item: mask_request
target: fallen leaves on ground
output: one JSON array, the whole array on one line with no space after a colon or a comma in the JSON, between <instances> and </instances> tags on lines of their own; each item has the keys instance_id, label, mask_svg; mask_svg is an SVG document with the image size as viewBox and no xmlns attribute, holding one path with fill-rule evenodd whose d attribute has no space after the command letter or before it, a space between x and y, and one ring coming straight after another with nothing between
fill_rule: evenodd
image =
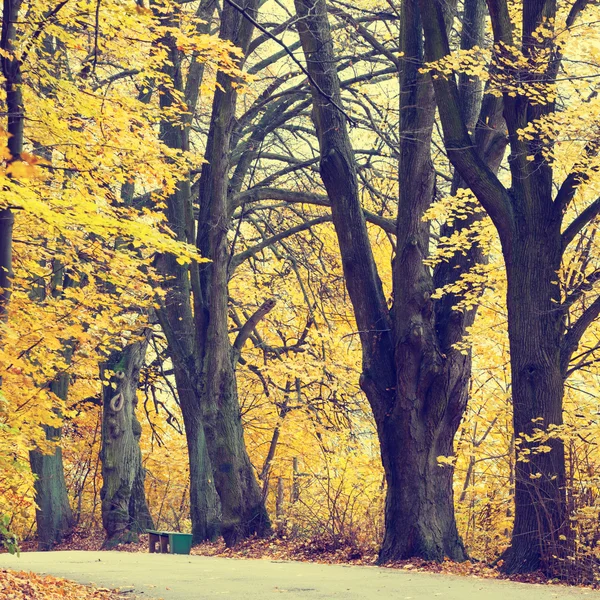
<instances>
[{"instance_id":1,"label":"fallen leaves on ground","mask_svg":"<svg viewBox=\"0 0 600 600\"><path fill-rule=\"evenodd\" d=\"M71 581L51 576L46 576L29 572L0 569L0 597L4 600L124 600L123 596L114 591L103 588L97 588L81 585Z\"/></svg>"}]
</instances>

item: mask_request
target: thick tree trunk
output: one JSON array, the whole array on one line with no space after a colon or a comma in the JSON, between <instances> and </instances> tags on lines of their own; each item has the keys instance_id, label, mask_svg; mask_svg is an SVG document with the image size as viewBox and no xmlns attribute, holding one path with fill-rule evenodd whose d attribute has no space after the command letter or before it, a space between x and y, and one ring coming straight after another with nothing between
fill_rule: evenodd
<instances>
[{"instance_id":1,"label":"thick tree trunk","mask_svg":"<svg viewBox=\"0 0 600 600\"><path fill-rule=\"evenodd\" d=\"M184 423L188 452L190 472L190 513L192 524L193 543L197 544L207 540L215 541L220 533L220 511L219 498L216 491L212 466L207 447L202 414L202 406L200 397L184 371L176 366L175 371L175 376Z\"/></svg>"},{"instance_id":2,"label":"thick tree trunk","mask_svg":"<svg viewBox=\"0 0 600 600\"><path fill-rule=\"evenodd\" d=\"M0 40L0 48L3 52L0 58L0 69L4 79L3 86L6 97L5 101L6 129L9 136L7 142L8 149L11 155L9 162L19 160L23 149L24 137L24 111L22 89L22 79L21 64L16 52L17 29L18 15L22 5L22 0L4 0L2 10L2 20ZM10 298L11 279L13 274L12 267L12 240L14 221L14 214L10 207L5 207L0 210L0 320L4 322L7 318L8 305ZM0 387L2 382L0 377Z\"/></svg>"},{"instance_id":3,"label":"thick tree trunk","mask_svg":"<svg viewBox=\"0 0 600 600\"><path fill-rule=\"evenodd\" d=\"M429 249L429 229L421 217L434 198L434 174L429 151L435 111L433 91L429 77L419 72L423 57L419 10L414 2L405 2L402 6L400 45L405 58L399 62L401 135L399 174L400 195L397 223L397 255L393 263L394 305L388 313L375 268L358 196L355 168L342 109L337 76L331 65L335 62L324 0L296 0L299 30L308 69L319 88L313 88L314 116L321 149L321 174L332 205L333 220L340 245L345 276L361 337L363 356L362 386L373 409L387 484L385 535L379 558L381 563L417 556L432 560L452 559L463 560L467 557L455 524L451 466L440 467L436 457L453 455L453 440L466 406L471 360L452 348L475 318L473 313L454 312L452 301L433 302L434 281L426 261ZM436 274L435 284L439 286L454 281L481 256L476 253L468 259ZM469 23L466 28L476 40L481 29L481 2L469 7ZM470 110L477 116L479 95L471 88L467 90Z\"/></svg>"},{"instance_id":4,"label":"thick tree trunk","mask_svg":"<svg viewBox=\"0 0 600 600\"><path fill-rule=\"evenodd\" d=\"M257 479L246 450L238 398L234 366L235 358L228 336L228 285L230 256L227 237L229 226L228 191L232 129L235 121L237 94L235 83L229 75L219 71L213 104L211 121L206 148L206 157L209 162L203 166L200 182L197 245L202 255L212 261L200 266L198 285L193 294L199 301L195 311L200 323L197 355L202 356L202 370L197 381L203 415L207 446L213 468L216 488L220 498L222 515L222 533L228 547L234 545L243 538L254 534L262 536L270 532L270 523ZM229 3L224 3L221 19L220 38L234 42L246 54L253 30L251 22ZM259 0L247 0L239 4L248 15L255 16Z\"/></svg>"},{"instance_id":5,"label":"thick tree trunk","mask_svg":"<svg viewBox=\"0 0 600 600\"><path fill-rule=\"evenodd\" d=\"M36 450L30 453L30 463L32 471L36 477L34 485L35 492L37 533L39 550L44 551L51 550L55 544L59 543L71 533L74 522L65 482L62 454L62 449L58 446L54 453L49 455ZM48 440L61 439L61 429L45 426L44 429Z\"/></svg>"},{"instance_id":6,"label":"thick tree trunk","mask_svg":"<svg viewBox=\"0 0 600 600\"><path fill-rule=\"evenodd\" d=\"M565 178L554 198L553 168L543 151L547 143L536 137L525 139L519 133L525 126L555 112L554 102L536 103L521 93L504 93L503 112L509 134L511 150L509 165L512 177L509 190L485 167L480 153L475 152L460 112L454 77L439 77L434 81L448 155L493 221L501 239L508 281L507 301L513 399L513 419L516 451L515 486L515 519L511 546L503 555L503 570L510 572L524 572L542 568L552 572L554 558L562 559L570 549L571 537L565 498L565 460L563 443L558 439L544 439L545 433L562 424L562 402L568 362L586 329L600 313L600 301L593 301L565 333L564 315L570 310L568 304L562 304L558 281L562 253L574 236L598 214L596 204L587 209L560 234L563 217L581 182L580 174L574 171ZM552 22L556 12L556 2L524 2L522 9L522 36L514 40L507 2L488 2L496 44L518 47L524 56L536 56L541 47L547 53L549 45L534 34L541 23ZM425 14L424 25L429 61L437 61L449 54L448 40L442 25L444 6L442 2L421 0L420 5ZM542 72L550 84L560 67L560 51L548 53L550 63ZM518 80L535 79L540 70L538 65L529 73L521 67L510 74ZM575 6L566 21L569 28L586 3Z\"/></svg>"},{"instance_id":7,"label":"thick tree trunk","mask_svg":"<svg viewBox=\"0 0 600 600\"><path fill-rule=\"evenodd\" d=\"M43 551L51 550L54 545L62 541L72 531L74 520L70 505L64 475L64 471L61 446L57 446L53 454L44 454L38 450L30 451L30 463L32 471L36 477L34 485L35 493L38 548ZM67 397L69 382L69 374L61 374L51 385L51 391L64 401ZM47 439L60 443L62 429L48 426L43 426Z\"/></svg>"},{"instance_id":8,"label":"thick tree trunk","mask_svg":"<svg viewBox=\"0 0 600 600\"><path fill-rule=\"evenodd\" d=\"M101 492L102 508L102 520L106 535L105 547L113 547L118 544L137 540L137 533L153 525L143 492L144 474L142 465L139 441L141 434L141 426L135 415L140 370L143 364L148 343L148 337L133 343L120 351L113 352L106 363L101 366L101 378L104 384L103 394L102 444L101 453L103 484Z\"/></svg>"},{"instance_id":9,"label":"thick tree trunk","mask_svg":"<svg viewBox=\"0 0 600 600\"><path fill-rule=\"evenodd\" d=\"M416 410L410 420L403 411L398 417L386 419L384 433L380 437L382 456L388 489L385 510L385 534L379 557L381 563L418 556L430 560L442 561L445 557L460 561L466 558L465 550L456 527L453 500L453 467L438 465L437 457L441 455L447 456L453 454L453 440L458 425L443 424L435 432L422 422Z\"/></svg>"},{"instance_id":10,"label":"thick tree trunk","mask_svg":"<svg viewBox=\"0 0 600 600\"><path fill-rule=\"evenodd\" d=\"M560 302L559 287L556 282L560 261L560 237L555 227L535 227L513 246L511 260L507 262L508 291L507 298L513 397L513 420L516 443L515 517L511 546L504 555L504 570L511 572L531 571L540 568L550 569L553 557L564 558L565 541L568 528L565 491L565 459L563 442L558 439L540 439L528 440L524 436L533 436L536 430L544 430L563 424L562 405L564 385L560 362L560 349L564 326L562 312L556 309ZM537 449L542 445L548 447L541 451Z\"/></svg>"}]
</instances>

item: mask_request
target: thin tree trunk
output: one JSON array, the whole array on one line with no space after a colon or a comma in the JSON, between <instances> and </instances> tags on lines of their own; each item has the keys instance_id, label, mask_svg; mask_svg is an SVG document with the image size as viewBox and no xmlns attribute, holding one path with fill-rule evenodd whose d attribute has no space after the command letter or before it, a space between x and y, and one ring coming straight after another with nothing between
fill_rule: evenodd
<instances>
[{"instance_id":1,"label":"thin tree trunk","mask_svg":"<svg viewBox=\"0 0 600 600\"><path fill-rule=\"evenodd\" d=\"M137 533L153 525L143 492L145 475L142 465L139 441L141 434L141 426L135 415L140 370L144 362L149 332L144 338L129 345L121 351L113 352L106 363L101 366L101 378L103 382L103 409L101 458L103 483L101 492L102 508L102 520L106 535L105 546L110 548L120 543L138 541Z\"/></svg>"},{"instance_id":2,"label":"thin tree trunk","mask_svg":"<svg viewBox=\"0 0 600 600\"><path fill-rule=\"evenodd\" d=\"M10 153L9 163L20 159L24 141L24 111L22 89L22 77L21 64L16 53L16 47L18 15L22 4L22 0L4 0L2 11L2 22L0 40L0 48L3 52L0 58L0 66L4 81L3 85L6 96L5 102L6 108L6 128L8 135L7 145ZM0 320L4 322L7 318L8 304L10 299L11 279L13 274L12 267L12 239L14 220L14 214L9 206L0 210ZM2 381L0 377L0 387Z\"/></svg>"},{"instance_id":3,"label":"thin tree trunk","mask_svg":"<svg viewBox=\"0 0 600 600\"><path fill-rule=\"evenodd\" d=\"M14 213L9 209L4 209L0 211L0 321L6 321L10 297L12 272L12 237L14 222Z\"/></svg>"}]
</instances>

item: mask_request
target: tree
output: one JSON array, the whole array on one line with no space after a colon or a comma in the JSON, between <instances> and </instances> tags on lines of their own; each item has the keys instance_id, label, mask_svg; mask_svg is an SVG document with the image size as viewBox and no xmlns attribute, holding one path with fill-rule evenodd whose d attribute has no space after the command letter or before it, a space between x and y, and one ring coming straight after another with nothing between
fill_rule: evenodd
<instances>
[{"instance_id":1,"label":"tree","mask_svg":"<svg viewBox=\"0 0 600 600\"><path fill-rule=\"evenodd\" d=\"M38 546L40 550L51 550L55 544L60 542L72 531L74 520L70 505L65 481L61 447L57 446L50 455L34 448L30 453L30 463L32 472L36 477L35 482L36 520L37 528ZM51 391L63 400L67 400L69 385L69 373L59 375L57 379L50 384ZM45 425L44 429L47 441L55 441L60 440L62 433L61 428Z\"/></svg>"},{"instance_id":2,"label":"tree","mask_svg":"<svg viewBox=\"0 0 600 600\"><path fill-rule=\"evenodd\" d=\"M131 343L122 350L115 350L101 368L103 409L102 428L102 446L101 453L103 485L101 492L102 506L102 519L106 535L105 547L111 548L123 542L137 541L137 534L153 528L153 522L146 501L144 486L145 475L139 443L141 427L136 415L138 382L149 341L150 332L144 332L141 340Z\"/></svg>"},{"instance_id":3,"label":"tree","mask_svg":"<svg viewBox=\"0 0 600 600\"><path fill-rule=\"evenodd\" d=\"M454 520L452 468L440 468L437 457L453 455L453 440L466 406L471 357L455 347L475 318L475 310L456 311L453 296L433 300L433 290L456 282L470 267L483 259L481 248L474 244L465 257L454 257L431 273L429 264L430 232L422 217L435 198L435 174L430 151L435 108L430 78L420 72L423 56L419 11L412 3L404 2L400 11L402 60L387 52L398 68L400 83L399 203L396 225L396 252L392 269L393 305L388 309L375 263L360 203L354 159L341 102L338 76L330 66L335 60L325 1L297 1L298 27L312 84L315 122L321 150L321 175L330 199L347 284L361 338L363 357L361 385L372 407L381 446L381 454L388 487L386 503L386 531L379 558L382 562L418 556L441 561L446 555L459 561L466 557ZM483 13L479 2L466 2L462 44L473 46L481 38ZM478 83L464 85L465 111L474 125L480 109ZM492 168L497 168L503 152L502 143L487 155ZM494 145L495 131L488 127L488 134L480 136L479 143L488 150ZM484 108L483 120L497 119L489 102ZM386 51L367 30L362 32L378 50ZM445 230L446 235L469 227L469 222ZM455 194L461 185L457 178L451 190Z\"/></svg>"},{"instance_id":4,"label":"tree","mask_svg":"<svg viewBox=\"0 0 600 600\"><path fill-rule=\"evenodd\" d=\"M229 222L227 189L231 134L235 112L237 92L232 73L220 70L218 74L206 151L209 162L203 166L199 184L199 212L196 243L201 255L211 262L189 268L178 266L174 257L164 256L162 270L171 280L166 285L168 291L164 307L158 314L169 343L188 439L192 485L192 511L195 540L213 538L216 533L216 504L211 498L212 478L220 499L221 531L227 544L233 545L243 538L253 534L263 535L269 531L270 525L262 496L244 444L234 371L236 362L228 335L228 301L229 255L227 245ZM220 38L240 48L242 58L237 60L236 68L240 69L254 28L233 8L226 3L221 14ZM192 243L194 236L190 185L182 184L177 193L169 199L169 220L180 239ZM187 147L188 131L165 123L163 128L172 147ZM167 42L174 64L172 74L176 89L183 90L176 40L172 37ZM187 110L193 109L200 81L193 77L188 80ZM174 96L163 95L163 106L171 106L175 101ZM212 13L215 5L209 1L204 9ZM256 3L249 2L245 8L254 12Z\"/></svg>"},{"instance_id":5,"label":"tree","mask_svg":"<svg viewBox=\"0 0 600 600\"><path fill-rule=\"evenodd\" d=\"M543 138L538 135L522 135L527 128L550 118L556 111L555 88L562 52L554 37L555 21L559 16L555 3L525 0L518 7L523 30L519 33L512 24L507 2L490 0L488 6L494 33L494 68L501 72L496 82L502 94L504 116L509 133L511 186L505 187L485 164L480 153L473 145L462 116L454 76L441 73L434 75L434 85L449 159L491 217L501 240L508 281L507 300L512 379L513 423L519 446L515 490L515 520L511 545L504 557L504 569L509 572L536 570L542 565L549 569L553 556L563 556L569 537L565 498L565 460L563 443L559 436L551 434L540 451L539 432L551 433L561 427L564 384L570 359L586 329L600 312L600 300L593 301L568 328L564 322L570 306L561 296L558 275L565 250L581 230L599 213L600 205L596 200L564 229L564 216L586 178L580 161L553 192L558 176L548 156ZM437 1L421 3L427 57L431 62L444 60L450 53L444 22L444 5ZM570 29L587 2L576 2L566 16L564 29ZM583 149L582 159L585 164L597 151L593 142Z\"/></svg>"}]
</instances>

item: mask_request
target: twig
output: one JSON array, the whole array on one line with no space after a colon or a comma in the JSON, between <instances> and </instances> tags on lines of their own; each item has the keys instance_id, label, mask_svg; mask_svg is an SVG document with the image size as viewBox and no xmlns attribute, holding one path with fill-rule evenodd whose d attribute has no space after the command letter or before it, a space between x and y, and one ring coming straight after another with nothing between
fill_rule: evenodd
<instances>
[{"instance_id":1,"label":"twig","mask_svg":"<svg viewBox=\"0 0 600 600\"><path fill-rule=\"evenodd\" d=\"M231 6L250 22L259 30L268 37L280 45L307 78L316 91L333 105L346 119L351 126L355 127L357 124L342 107L337 104L333 98L322 89L307 70L295 56L292 51L288 48L286 44L270 32L251 16L247 11L232 0L225 0L225 2Z\"/></svg>"}]
</instances>

